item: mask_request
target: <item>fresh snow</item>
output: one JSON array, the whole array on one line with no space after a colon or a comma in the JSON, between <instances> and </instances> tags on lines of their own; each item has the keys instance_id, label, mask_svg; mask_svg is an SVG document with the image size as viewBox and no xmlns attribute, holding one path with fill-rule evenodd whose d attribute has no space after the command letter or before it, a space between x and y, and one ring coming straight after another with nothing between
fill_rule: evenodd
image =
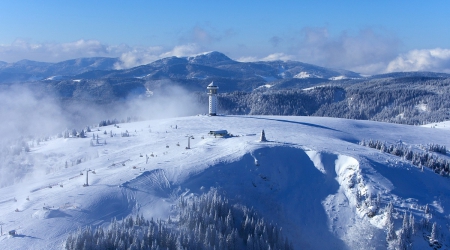
<instances>
[{"instance_id":1,"label":"fresh snow","mask_svg":"<svg viewBox=\"0 0 450 250\"><path fill-rule=\"evenodd\" d=\"M432 128L436 128L450 130L450 121L443 121L445 122L434 123L423 125L421 126L423 127Z\"/></svg>"},{"instance_id":2,"label":"fresh snow","mask_svg":"<svg viewBox=\"0 0 450 250\"><path fill-rule=\"evenodd\" d=\"M450 212L449 179L438 175L427 169L422 172L402 159L358 144L361 139L379 139L391 144L402 142L412 146L429 143L450 146L447 130L367 121L312 117L248 116L193 116L119 124L92 129L85 138L57 138L43 142L31 149L30 158L34 168L20 183L0 189L0 220L3 224L3 234L0 238L0 249L61 249L68 234L86 226L105 226L115 217L120 219L129 215L142 214L149 219L175 217L177 200L181 195L198 195L215 186L232 201L255 209L267 221L277 223L297 249L386 249L384 208L392 200L395 210L395 229L399 231L404 211L412 212L417 223L426 217L439 224L443 249L449 248L448 220ZM413 249L423 249L428 246L422 233L430 235L425 229L413 236ZM207 135L210 130L226 129L232 136L223 138ZM382 203L377 208L369 202L379 194ZM259 142L260 131L264 129L268 142ZM88 169L96 171L89 173L89 187L83 187ZM90 145L94 133L99 136L99 144ZM7 232L14 229L19 234L15 237L7 236ZM424 208L428 203L431 213L425 216ZM127 130L130 137L120 137ZM186 149L189 137L191 149Z\"/></svg>"},{"instance_id":3,"label":"fresh snow","mask_svg":"<svg viewBox=\"0 0 450 250\"><path fill-rule=\"evenodd\" d=\"M63 79L63 76L59 75L55 75L57 76L52 76L45 79L46 80L59 80Z\"/></svg>"},{"instance_id":4,"label":"fresh snow","mask_svg":"<svg viewBox=\"0 0 450 250\"><path fill-rule=\"evenodd\" d=\"M301 90L307 91L312 90L317 88L321 88L326 87L331 85L319 85L317 86L310 87L306 88L304 88Z\"/></svg>"},{"instance_id":5,"label":"fresh snow","mask_svg":"<svg viewBox=\"0 0 450 250\"><path fill-rule=\"evenodd\" d=\"M199 56L203 56L216 52L214 51L209 51L200 53L190 56L187 57L188 59L189 60L193 59Z\"/></svg>"},{"instance_id":6,"label":"fresh snow","mask_svg":"<svg viewBox=\"0 0 450 250\"><path fill-rule=\"evenodd\" d=\"M330 77L329 80L341 80L348 79L348 77L344 76L341 75L341 76Z\"/></svg>"},{"instance_id":7,"label":"fresh snow","mask_svg":"<svg viewBox=\"0 0 450 250\"><path fill-rule=\"evenodd\" d=\"M256 88L257 89L268 89L274 86L275 85L265 84L263 85L262 85Z\"/></svg>"},{"instance_id":8,"label":"fresh snow","mask_svg":"<svg viewBox=\"0 0 450 250\"><path fill-rule=\"evenodd\" d=\"M421 103L417 105L414 107L418 110L423 112L428 110L428 105L423 103Z\"/></svg>"},{"instance_id":9,"label":"fresh snow","mask_svg":"<svg viewBox=\"0 0 450 250\"><path fill-rule=\"evenodd\" d=\"M308 78L322 78L322 77L317 75L306 72L301 72L297 74L292 78L297 78L301 79Z\"/></svg>"}]
</instances>

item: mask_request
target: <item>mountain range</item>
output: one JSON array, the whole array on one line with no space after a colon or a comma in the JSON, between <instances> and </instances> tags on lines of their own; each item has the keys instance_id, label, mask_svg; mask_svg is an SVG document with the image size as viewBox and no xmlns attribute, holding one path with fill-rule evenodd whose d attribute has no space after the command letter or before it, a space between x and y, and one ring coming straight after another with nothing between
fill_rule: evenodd
<instances>
[{"instance_id":1,"label":"mountain range","mask_svg":"<svg viewBox=\"0 0 450 250\"><path fill-rule=\"evenodd\" d=\"M0 63L0 108L6 119L0 125L4 134L0 143L0 249L242 249L449 249L449 187L450 165L448 133L450 122L434 123L450 119L450 78L447 74L428 72L401 72L366 77L351 71L329 69L299 62L237 62L218 52L210 52L191 57L171 57L129 69L115 70L119 58L86 58L56 63L43 63L24 60L16 63ZM208 98L204 89L212 81L219 86L218 116L201 115L207 110ZM215 130L228 131L223 137L214 135ZM403 125L428 123L426 127ZM160 114L171 118L156 119ZM267 140L260 140L263 130Z\"/></svg>"},{"instance_id":2,"label":"mountain range","mask_svg":"<svg viewBox=\"0 0 450 250\"><path fill-rule=\"evenodd\" d=\"M122 70L114 70L115 66L121 61L117 58L83 58L54 63L39 62L27 60L22 60L15 63L0 63L0 82L5 83L42 80L55 80L55 77L63 78L84 79L119 78L135 78L149 80L174 79L191 79L202 80L218 78L251 79L264 82L286 79L320 78L325 79L357 78L362 77L357 73L344 70L335 70L304 63L292 61L252 62L236 62L220 52L214 51L190 57L170 57L158 60L149 64Z\"/></svg>"},{"instance_id":3,"label":"mountain range","mask_svg":"<svg viewBox=\"0 0 450 250\"><path fill-rule=\"evenodd\" d=\"M450 75L445 73L425 72L398 72L368 76L363 76L353 71L332 69L294 61L278 61L238 62L219 52L214 51L189 57L167 57L148 64L126 69L116 70L115 68L121 61L117 58L84 58L55 63L47 63L24 60L14 63L0 63L0 90L15 84L21 84L31 88L35 93L50 94L63 103L93 103L99 105L108 105L136 98L168 93L173 86L180 87L197 98L201 105L206 103L206 86L213 81L219 88L219 102L220 112L227 114L292 115L330 116L357 119L373 120L412 124L420 124L443 121L450 118L450 102L446 96L450 91Z\"/></svg>"}]
</instances>

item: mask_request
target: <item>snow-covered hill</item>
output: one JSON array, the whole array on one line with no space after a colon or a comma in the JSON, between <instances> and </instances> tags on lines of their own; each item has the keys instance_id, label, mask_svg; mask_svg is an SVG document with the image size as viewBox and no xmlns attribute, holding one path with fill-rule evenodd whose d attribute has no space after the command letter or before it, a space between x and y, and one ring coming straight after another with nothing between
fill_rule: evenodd
<instances>
[{"instance_id":1,"label":"snow-covered hill","mask_svg":"<svg viewBox=\"0 0 450 250\"><path fill-rule=\"evenodd\" d=\"M423 127L434 128L444 129L449 130L450 128L450 121L443 121L445 122L434 123L423 125L422 125Z\"/></svg>"},{"instance_id":2,"label":"snow-covered hill","mask_svg":"<svg viewBox=\"0 0 450 250\"><path fill-rule=\"evenodd\" d=\"M420 144L433 143L449 147L448 131L414 126L331 118L260 116L194 116L120 124L96 128L84 138L54 138L32 148L25 159L33 166L20 183L0 189L0 220L3 224L3 234L0 238L0 249L61 249L68 234L86 226L107 226L113 217L120 219L130 215L143 214L145 218L177 219L177 199L202 194L214 186L231 201L253 208L267 220L278 224L296 249L384 249L388 246L386 242L385 208L390 201L394 205L394 227L400 235L404 211L414 216L416 233L410 239L413 249L431 249L428 242L432 223L437 223L437 241L443 249L449 249L450 180L427 169L422 171L404 159L357 144L364 139L376 139L392 144L400 143L414 150L421 150ZM232 135L225 138L208 135L209 131L226 129ZM267 142L259 142L261 129L266 131ZM13 237L6 235L9 230L16 230L18 235ZM89 168L89 186L83 188ZM190 137L190 149L186 149Z\"/></svg>"}]
</instances>

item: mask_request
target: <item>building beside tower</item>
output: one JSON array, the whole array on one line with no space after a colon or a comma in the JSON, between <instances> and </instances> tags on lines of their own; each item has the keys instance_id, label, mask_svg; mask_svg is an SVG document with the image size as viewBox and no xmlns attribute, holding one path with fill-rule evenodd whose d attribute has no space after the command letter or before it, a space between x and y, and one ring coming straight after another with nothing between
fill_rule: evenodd
<instances>
[{"instance_id":1,"label":"building beside tower","mask_svg":"<svg viewBox=\"0 0 450 250\"><path fill-rule=\"evenodd\" d=\"M218 86L215 86L213 82L211 82L207 87L209 98L209 115L212 116L216 116L217 112L217 94Z\"/></svg>"}]
</instances>

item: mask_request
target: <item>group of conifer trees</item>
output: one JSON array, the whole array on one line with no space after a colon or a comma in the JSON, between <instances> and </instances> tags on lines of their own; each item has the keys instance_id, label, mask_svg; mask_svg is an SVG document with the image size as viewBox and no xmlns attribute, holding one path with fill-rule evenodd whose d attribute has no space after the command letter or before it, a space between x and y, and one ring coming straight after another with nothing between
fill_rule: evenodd
<instances>
[{"instance_id":1,"label":"group of conifer trees","mask_svg":"<svg viewBox=\"0 0 450 250\"><path fill-rule=\"evenodd\" d=\"M401 227L396 231L394 225L396 215L393 214L396 214L393 204L390 202L385 209L386 242L388 243L388 249L413 249L413 238L419 230L423 235L424 239L428 241L430 246L434 249L438 249L442 247L439 234L437 222L431 222L429 218L432 218L430 209L427 203L423 208L426 217L423 218L417 223L414 216L412 212L408 213L405 211L403 214Z\"/></svg>"},{"instance_id":2,"label":"group of conifer trees","mask_svg":"<svg viewBox=\"0 0 450 250\"><path fill-rule=\"evenodd\" d=\"M261 88L250 92L238 91L218 94L218 108L220 113L239 115L299 115L335 117L351 119L370 120L415 125L419 125L450 120L450 103L448 99L450 92L450 78L417 77L395 78L388 78L364 80L354 80L327 82L325 86L303 89L296 88L286 89L279 89L276 84L271 88ZM204 93L198 93L198 102L207 105L208 99Z\"/></svg>"},{"instance_id":3,"label":"group of conifer trees","mask_svg":"<svg viewBox=\"0 0 450 250\"><path fill-rule=\"evenodd\" d=\"M390 145L380 141L376 140L375 141L371 140L366 141L362 140L360 143L360 145L380 150L380 151L395 155L403 158L411 162L412 164L421 168L424 166L429 168L433 170L434 172L447 177L450 175L450 161L444 159L431 152L438 152L442 154L446 154L446 147L441 145L433 144L429 144L423 147L429 152L418 152L406 147L402 144Z\"/></svg>"},{"instance_id":4,"label":"group of conifer trees","mask_svg":"<svg viewBox=\"0 0 450 250\"><path fill-rule=\"evenodd\" d=\"M102 226L94 229L89 227L79 230L68 237L65 243L65 249L70 250L105 249L147 250L158 249L207 249L293 249L292 244L286 239L278 226L265 222L253 209L249 209L244 206L230 204L229 200L220 195L217 189L212 189L207 193L196 197L180 198L178 205L178 215L165 221L152 219L149 221L140 216L126 218L120 222L114 219L106 230Z\"/></svg>"},{"instance_id":5,"label":"group of conifer trees","mask_svg":"<svg viewBox=\"0 0 450 250\"><path fill-rule=\"evenodd\" d=\"M415 235L417 228L414 217L411 212L408 216L406 212L405 212L403 217L402 226L400 230L396 233L394 226L394 214L393 216L394 211L393 204L389 203L386 209L386 219L385 224L387 228L386 234L386 239L391 249L410 249L412 246L412 237Z\"/></svg>"}]
</instances>

